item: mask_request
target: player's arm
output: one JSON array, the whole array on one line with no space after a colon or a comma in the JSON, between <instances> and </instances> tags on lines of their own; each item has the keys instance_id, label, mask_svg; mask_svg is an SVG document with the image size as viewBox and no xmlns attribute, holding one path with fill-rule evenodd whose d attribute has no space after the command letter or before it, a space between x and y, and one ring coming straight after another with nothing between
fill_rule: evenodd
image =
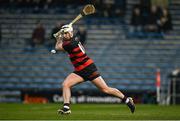
<instances>
[{"instance_id":1,"label":"player's arm","mask_svg":"<svg viewBox=\"0 0 180 121\"><path fill-rule=\"evenodd\" d=\"M63 44L62 39L61 37L55 39L58 40L56 42L55 49L57 50L64 51L64 49L62 45Z\"/></svg>"}]
</instances>

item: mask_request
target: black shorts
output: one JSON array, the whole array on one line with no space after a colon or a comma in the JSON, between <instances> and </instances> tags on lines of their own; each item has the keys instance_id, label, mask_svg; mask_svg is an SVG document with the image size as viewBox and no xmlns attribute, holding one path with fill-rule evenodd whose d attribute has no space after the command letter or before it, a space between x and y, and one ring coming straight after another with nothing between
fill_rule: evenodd
<instances>
[{"instance_id":1,"label":"black shorts","mask_svg":"<svg viewBox=\"0 0 180 121\"><path fill-rule=\"evenodd\" d=\"M76 71L72 72L80 76L86 81L91 81L95 79L100 76L100 75L97 69L95 64L90 64L90 65L83 69L84 70L78 71Z\"/></svg>"}]
</instances>

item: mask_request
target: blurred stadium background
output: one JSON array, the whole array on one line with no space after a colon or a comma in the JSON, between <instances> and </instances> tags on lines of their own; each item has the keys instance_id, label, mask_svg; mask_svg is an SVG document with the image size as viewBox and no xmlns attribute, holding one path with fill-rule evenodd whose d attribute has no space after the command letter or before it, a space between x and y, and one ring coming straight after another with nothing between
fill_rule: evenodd
<instances>
[{"instance_id":1,"label":"blurred stadium background","mask_svg":"<svg viewBox=\"0 0 180 121\"><path fill-rule=\"evenodd\" d=\"M0 0L0 102L36 103L62 102L61 91L61 84L64 79L73 69L65 53L61 52L54 55L50 53L55 41L52 37L53 28L58 24L65 24L70 22L79 12L84 5L88 3L94 4L97 10L96 14L81 19L74 27L76 30L85 29L86 33L86 40L84 44L88 54L96 63L102 75L108 84L121 90L128 95L134 97L136 103L145 104L180 104L180 82L178 76L180 65L180 0L90 0L73 0L75 1L67 0ZM104 103L117 103L119 100L103 94L96 89L91 83L87 82L74 87L72 91L73 94L72 103L95 103L99 102ZM44 38L41 42L34 44L31 43L33 31L36 27L37 23L41 23L45 30L43 34ZM161 17L164 17L162 12L163 8L168 8L171 20L169 29L164 29L161 25ZM139 8L141 15L140 25L133 24L132 15L133 8ZM158 6L158 16L155 17L155 23L148 23L150 16L150 9L153 5ZM160 84L160 93L157 93L157 88ZM154 24L153 27L149 27L149 24ZM157 94L160 95L157 101ZM159 80L161 81L159 85Z\"/></svg>"}]
</instances>

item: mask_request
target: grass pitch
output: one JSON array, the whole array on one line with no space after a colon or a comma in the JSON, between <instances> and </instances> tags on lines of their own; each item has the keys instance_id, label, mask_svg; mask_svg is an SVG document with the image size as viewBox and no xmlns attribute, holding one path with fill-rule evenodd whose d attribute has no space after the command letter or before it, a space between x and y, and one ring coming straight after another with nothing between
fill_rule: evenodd
<instances>
[{"instance_id":1,"label":"grass pitch","mask_svg":"<svg viewBox=\"0 0 180 121\"><path fill-rule=\"evenodd\" d=\"M0 120L5 120L3 119L10 120L180 120L180 106L168 106L148 105L136 105L136 112L132 115L126 105L120 104L72 104L71 107L72 113L69 115L58 115L57 113L57 109L58 109L60 105L58 104L11 104L1 103L0 106Z\"/></svg>"}]
</instances>

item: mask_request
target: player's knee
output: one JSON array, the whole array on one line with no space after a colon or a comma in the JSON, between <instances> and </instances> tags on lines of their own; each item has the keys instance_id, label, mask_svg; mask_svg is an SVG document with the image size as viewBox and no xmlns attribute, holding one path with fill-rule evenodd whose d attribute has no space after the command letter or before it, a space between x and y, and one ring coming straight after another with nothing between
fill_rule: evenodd
<instances>
[{"instance_id":1,"label":"player's knee","mask_svg":"<svg viewBox=\"0 0 180 121\"><path fill-rule=\"evenodd\" d=\"M70 84L66 82L63 82L62 87L65 88L70 88Z\"/></svg>"}]
</instances>

